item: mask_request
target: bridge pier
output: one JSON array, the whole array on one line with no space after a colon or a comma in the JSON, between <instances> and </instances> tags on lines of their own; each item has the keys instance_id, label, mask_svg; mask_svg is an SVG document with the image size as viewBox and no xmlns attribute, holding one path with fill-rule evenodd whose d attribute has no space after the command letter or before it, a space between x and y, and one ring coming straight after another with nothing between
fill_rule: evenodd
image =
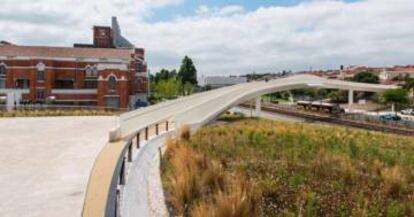
<instances>
[{"instance_id":1,"label":"bridge pier","mask_svg":"<svg viewBox=\"0 0 414 217\"><path fill-rule=\"evenodd\" d=\"M261 96L257 97L256 96L255 107L255 112L254 116L257 117L259 117L261 112L261 105L262 103Z\"/></svg>"},{"instance_id":2,"label":"bridge pier","mask_svg":"<svg viewBox=\"0 0 414 217\"><path fill-rule=\"evenodd\" d=\"M352 112L352 108L354 100L354 90L352 89L351 88L348 92L348 112Z\"/></svg>"}]
</instances>

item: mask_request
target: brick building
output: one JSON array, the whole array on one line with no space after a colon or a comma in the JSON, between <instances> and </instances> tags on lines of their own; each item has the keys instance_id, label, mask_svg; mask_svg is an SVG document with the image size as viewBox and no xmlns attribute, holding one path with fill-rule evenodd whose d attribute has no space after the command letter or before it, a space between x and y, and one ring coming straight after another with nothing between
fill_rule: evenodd
<instances>
[{"instance_id":1,"label":"brick building","mask_svg":"<svg viewBox=\"0 0 414 217\"><path fill-rule=\"evenodd\" d=\"M0 95L7 96L7 102L17 105L21 103L49 103L65 105L83 105L105 107L128 108L135 107L140 102L146 102L147 96L148 75L144 49L135 47L121 35L119 26L114 16L111 27L93 26L93 44L76 44L72 47L19 46L6 42L0 42Z\"/></svg>"}]
</instances>

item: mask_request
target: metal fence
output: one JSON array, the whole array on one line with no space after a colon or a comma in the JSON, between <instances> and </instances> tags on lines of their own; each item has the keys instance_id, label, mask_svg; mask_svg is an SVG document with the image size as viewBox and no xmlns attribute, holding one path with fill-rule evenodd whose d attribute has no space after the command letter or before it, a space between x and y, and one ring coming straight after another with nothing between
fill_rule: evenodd
<instances>
[{"instance_id":1,"label":"metal fence","mask_svg":"<svg viewBox=\"0 0 414 217\"><path fill-rule=\"evenodd\" d=\"M63 110L67 111L82 110L97 110L104 111L117 112L121 113L130 111L132 109L117 108L107 107L91 106L69 105L61 105L39 104L22 104L18 106L9 107L3 104L2 106L0 103L0 111L50 111Z\"/></svg>"},{"instance_id":2,"label":"metal fence","mask_svg":"<svg viewBox=\"0 0 414 217\"><path fill-rule=\"evenodd\" d=\"M341 118L343 118L358 121L362 121L370 123L385 125L396 127L403 127L410 128L414 129L414 121L412 120L402 119L397 121L391 120L385 120L381 119L380 115L372 115L361 113L352 113L350 114L345 114L341 115Z\"/></svg>"}]
</instances>

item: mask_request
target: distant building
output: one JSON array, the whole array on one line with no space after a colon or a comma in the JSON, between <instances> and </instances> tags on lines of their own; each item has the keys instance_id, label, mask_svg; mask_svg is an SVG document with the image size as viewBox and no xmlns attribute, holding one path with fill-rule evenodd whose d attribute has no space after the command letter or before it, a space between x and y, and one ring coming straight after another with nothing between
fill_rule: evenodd
<instances>
[{"instance_id":1,"label":"distant building","mask_svg":"<svg viewBox=\"0 0 414 217\"><path fill-rule=\"evenodd\" d=\"M147 100L147 85L148 81L147 66L145 59L145 52L143 48L136 48L126 39L122 36L115 16L112 20L112 27L98 26L93 26L93 44L76 44L72 47L21 46L2 41L0 45L0 97L8 96L7 102L17 104L23 103L44 103L52 99L53 103L64 105L81 105L107 107L122 108L132 107L138 103Z\"/></svg>"},{"instance_id":2,"label":"distant building","mask_svg":"<svg viewBox=\"0 0 414 217\"><path fill-rule=\"evenodd\" d=\"M200 78L198 83L199 83L200 86L206 87L208 86L212 88L217 88L221 87L234 85L248 82L246 77L237 77L229 76L231 77L217 76L212 76L204 77L204 76Z\"/></svg>"},{"instance_id":3,"label":"distant building","mask_svg":"<svg viewBox=\"0 0 414 217\"><path fill-rule=\"evenodd\" d=\"M410 65L406 66L397 66L390 68L385 68L381 71L379 76L382 81L400 80L406 77L414 78L414 66Z\"/></svg>"}]
</instances>

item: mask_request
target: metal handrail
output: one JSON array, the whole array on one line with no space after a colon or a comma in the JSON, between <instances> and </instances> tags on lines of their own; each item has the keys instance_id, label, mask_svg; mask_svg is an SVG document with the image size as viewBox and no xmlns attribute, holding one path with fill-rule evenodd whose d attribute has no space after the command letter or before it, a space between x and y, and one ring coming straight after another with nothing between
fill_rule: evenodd
<instances>
[{"instance_id":1,"label":"metal handrail","mask_svg":"<svg viewBox=\"0 0 414 217\"><path fill-rule=\"evenodd\" d=\"M150 126L137 130L134 135L119 142L115 143L108 143L108 146L118 146L116 151L112 153L114 158L110 159L109 165L114 165L112 172L111 170L112 176L108 177L96 175L105 166L97 165L101 163L108 163L108 158L100 162L95 162L95 164L90 177L84 203L82 214L83 217L96 217L99 212L99 216L112 217L119 217L120 195L120 188L127 183L127 172L129 168L129 163L133 162L133 154L134 150L139 150L144 141L148 143L152 138L150 140L150 128L154 128L156 137L161 133L160 124L165 124L164 132L167 132L171 130L170 121L162 121ZM108 194L103 198L97 198L95 194L100 192L94 192L88 187L91 185L98 179L105 179L109 179L104 183L109 186L103 186L107 191L100 189L95 190L106 193ZM100 155L104 155L109 152L101 152ZM143 136L143 141L141 140L141 136Z\"/></svg>"}]
</instances>

